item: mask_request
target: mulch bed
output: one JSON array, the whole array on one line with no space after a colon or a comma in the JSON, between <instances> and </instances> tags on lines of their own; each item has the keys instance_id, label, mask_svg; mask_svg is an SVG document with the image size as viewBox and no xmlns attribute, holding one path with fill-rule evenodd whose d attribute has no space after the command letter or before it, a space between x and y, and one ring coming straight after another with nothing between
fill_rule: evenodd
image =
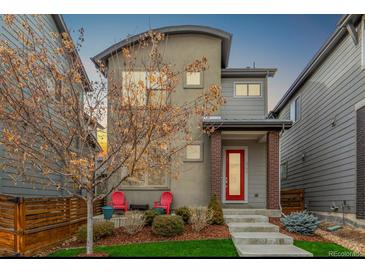
<instances>
[{"instance_id":1,"label":"mulch bed","mask_svg":"<svg viewBox=\"0 0 365 274\"><path fill-rule=\"evenodd\" d=\"M339 229L331 233L341 238L344 238L348 240L353 240L361 244L365 245L365 229L355 228L346 225ZM325 230L329 227L336 225L336 224L328 222L324 222L320 224L320 229L321 227L324 231Z\"/></svg>"},{"instance_id":2,"label":"mulch bed","mask_svg":"<svg viewBox=\"0 0 365 274\"><path fill-rule=\"evenodd\" d=\"M365 229L354 228L346 225L336 231L330 232L326 230L328 227L336 225L336 224L328 222L322 222L319 229L316 230L316 234L319 235L328 240L338 244L347 248L362 256L365 256Z\"/></svg>"},{"instance_id":3,"label":"mulch bed","mask_svg":"<svg viewBox=\"0 0 365 274\"><path fill-rule=\"evenodd\" d=\"M215 239L225 239L230 238L230 234L227 225L211 225L199 232L192 231L191 225L185 225L185 230L183 234L178 236L170 237L163 237L154 235L151 230L151 227L144 227L142 231L134 235L129 235L125 232L123 228L118 228L113 236L108 237L95 242L95 246L112 245L118 245L136 243L154 242L167 241L177 241L192 240ZM84 246L84 244L74 240L75 241L70 241L62 245L63 248L76 247Z\"/></svg>"},{"instance_id":4,"label":"mulch bed","mask_svg":"<svg viewBox=\"0 0 365 274\"><path fill-rule=\"evenodd\" d=\"M330 241L320 236L315 234L313 235L302 235L297 233L289 232L286 230L280 220L280 218L276 218L270 217L269 220L269 222L275 225L279 226L280 232L281 233L285 234L291 237L295 240L299 240L313 242L330 242Z\"/></svg>"}]
</instances>

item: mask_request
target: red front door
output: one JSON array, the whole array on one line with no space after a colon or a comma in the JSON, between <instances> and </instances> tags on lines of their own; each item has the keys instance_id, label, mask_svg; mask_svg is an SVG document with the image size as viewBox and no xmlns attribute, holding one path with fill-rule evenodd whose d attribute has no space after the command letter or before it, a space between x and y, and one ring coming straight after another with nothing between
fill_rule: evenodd
<instances>
[{"instance_id":1,"label":"red front door","mask_svg":"<svg viewBox=\"0 0 365 274\"><path fill-rule=\"evenodd\" d=\"M240 200L244 200L244 159L245 159L244 150L226 150L226 201L232 200L233 201Z\"/></svg>"}]
</instances>

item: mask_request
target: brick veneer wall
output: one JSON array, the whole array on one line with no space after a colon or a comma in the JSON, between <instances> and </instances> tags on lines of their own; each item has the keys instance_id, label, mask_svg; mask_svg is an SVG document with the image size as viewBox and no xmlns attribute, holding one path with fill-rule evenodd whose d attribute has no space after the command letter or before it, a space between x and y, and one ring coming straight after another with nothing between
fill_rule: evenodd
<instances>
[{"instance_id":1,"label":"brick veneer wall","mask_svg":"<svg viewBox=\"0 0 365 274\"><path fill-rule=\"evenodd\" d=\"M267 209L280 209L279 203L280 205L279 196L280 198L279 187L279 132L270 131L267 135Z\"/></svg>"},{"instance_id":2,"label":"brick veneer wall","mask_svg":"<svg viewBox=\"0 0 365 274\"><path fill-rule=\"evenodd\" d=\"M215 131L211 136L211 146L210 150L211 156L211 172L210 176L211 184L211 195L215 194L220 201L221 199L221 189L222 167L222 151L221 132L219 131Z\"/></svg>"},{"instance_id":3,"label":"brick veneer wall","mask_svg":"<svg viewBox=\"0 0 365 274\"><path fill-rule=\"evenodd\" d=\"M365 219L365 106L357 110L357 129L356 133L357 143L357 176L356 181L357 186L356 197L356 217L359 219Z\"/></svg>"}]
</instances>

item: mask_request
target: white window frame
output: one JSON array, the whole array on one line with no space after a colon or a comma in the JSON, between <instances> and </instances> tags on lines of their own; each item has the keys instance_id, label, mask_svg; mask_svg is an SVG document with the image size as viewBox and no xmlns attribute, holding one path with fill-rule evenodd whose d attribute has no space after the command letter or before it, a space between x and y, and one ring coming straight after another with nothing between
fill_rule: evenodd
<instances>
[{"instance_id":1,"label":"white window frame","mask_svg":"<svg viewBox=\"0 0 365 274\"><path fill-rule=\"evenodd\" d=\"M292 120L294 124L301 120L301 98L302 97L298 96L294 98L294 99L290 104L290 110L289 116L290 114L290 120ZM296 103L298 100L298 109L297 108ZM298 110L298 116L298 118L296 114Z\"/></svg>"},{"instance_id":2,"label":"white window frame","mask_svg":"<svg viewBox=\"0 0 365 274\"><path fill-rule=\"evenodd\" d=\"M236 98L242 99L243 98L262 98L263 95L262 84L261 82L247 81L236 81L232 84L234 85L233 97ZM236 85L238 85L239 84L244 84L248 86L251 84L256 84L260 86L260 95L251 95L253 96L247 95L237 95L236 92ZM249 88L248 91L249 93Z\"/></svg>"},{"instance_id":3,"label":"white window frame","mask_svg":"<svg viewBox=\"0 0 365 274\"><path fill-rule=\"evenodd\" d=\"M198 72L200 73L200 84L198 85L188 85L187 82L187 73L189 72L185 71L184 74L184 89L202 89L204 86L204 75L203 71Z\"/></svg>"},{"instance_id":4,"label":"white window frame","mask_svg":"<svg viewBox=\"0 0 365 274\"><path fill-rule=\"evenodd\" d=\"M200 147L200 158L198 159L193 159L187 158L187 147L185 148L184 155L184 162L203 162L204 160L204 145L202 141L198 141L194 142L188 145L199 145Z\"/></svg>"}]
</instances>

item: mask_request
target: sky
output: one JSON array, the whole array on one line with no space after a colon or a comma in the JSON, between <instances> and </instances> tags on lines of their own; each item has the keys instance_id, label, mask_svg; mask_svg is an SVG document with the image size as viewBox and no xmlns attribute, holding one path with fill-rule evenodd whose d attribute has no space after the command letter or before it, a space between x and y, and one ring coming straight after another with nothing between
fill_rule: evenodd
<instances>
[{"instance_id":1,"label":"sky","mask_svg":"<svg viewBox=\"0 0 365 274\"><path fill-rule=\"evenodd\" d=\"M74 38L77 38L77 30L82 27L85 31L85 41L80 51L80 55L90 79L97 80L94 66L90 59L111 45L124 39L128 36L138 34L152 28L156 28L166 26L187 24L194 25L203 25L218 28L233 34L231 50L229 61L229 67L242 67L253 66L253 61L257 67L272 67L278 69L276 75L269 79L269 111L273 108L306 65L336 28L336 24L341 15L64 15L65 21Z\"/></svg>"}]
</instances>

